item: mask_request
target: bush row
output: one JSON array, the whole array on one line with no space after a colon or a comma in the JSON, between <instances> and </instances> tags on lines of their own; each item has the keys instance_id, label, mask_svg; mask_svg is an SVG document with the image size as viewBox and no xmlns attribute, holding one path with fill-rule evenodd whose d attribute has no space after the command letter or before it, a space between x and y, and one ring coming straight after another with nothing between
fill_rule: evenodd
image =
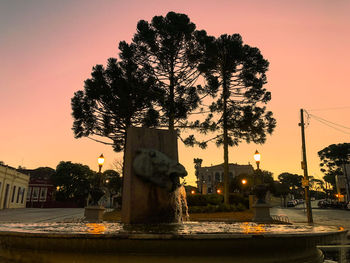
<instances>
[{"instance_id":1,"label":"bush row","mask_svg":"<svg viewBox=\"0 0 350 263\"><path fill-rule=\"evenodd\" d=\"M224 200L224 199L223 195L216 194L212 194L204 195L199 194L195 195L188 195L187 198L187 203L189 207L194 206L202 206L207 207L208 205L215 206L219 206L223 204ZM229 204L232 205L238 206L239 205L243 205L243 207L247 207L249 206L249 202L248 198L244 198L244 197L238 194L230 194L229 199Z\"/></svg>"},{"instance_id":2,"label":"bush row","mask_svg":"<svg viewBox=\"0 0 350 263\"><path fill-rule=\"evenodd\" d=\"M247 209L242 203L235 205L236 204L228 205L223 204L217 205L213 205L209 204L206 206L189 206L189 213L204 213L223 212L232 212L243 211Z\"/></svg>"}]
</instances>

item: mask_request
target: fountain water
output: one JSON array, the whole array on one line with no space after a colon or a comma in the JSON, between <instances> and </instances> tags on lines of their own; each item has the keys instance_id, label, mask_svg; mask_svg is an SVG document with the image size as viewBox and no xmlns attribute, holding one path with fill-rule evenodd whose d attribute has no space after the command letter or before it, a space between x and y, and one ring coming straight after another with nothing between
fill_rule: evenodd
<instances>
[{"instance_id":1,"label":"fountain water","mask_svg":"<svg viewBox=\"0 0 350 263\"><path fill-rule=\"evenodd\" d=\"M185 199L183 186L179 185L179 178L186 175L183 167L177 163L177 145L175 132L154 129L132 128L128 132L126 155L126 167L124 177L122 223L91 223L87 222L75 223L8 224L1 224L0 229L0 261L5 262L77 262L196 262L277 262L281 263L294 262L323 262L322 252L316 248L316 245L333 243L345 237L346 231L336 227L307 226L291 225L247 223L189 222L178 223L182 211L182 204Z\"/></svg>"}]
</instances>

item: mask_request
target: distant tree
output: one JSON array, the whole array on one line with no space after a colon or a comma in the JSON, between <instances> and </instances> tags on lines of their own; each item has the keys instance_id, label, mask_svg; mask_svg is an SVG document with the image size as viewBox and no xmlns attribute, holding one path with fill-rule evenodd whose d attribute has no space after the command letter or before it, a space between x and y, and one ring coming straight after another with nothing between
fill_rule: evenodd
<instances>
[{"instance_id":1,"label":"distant tree","mask_svg":"<svg viewBox=\"0 0 350 263\"><path fill-rule=\"evenodd\" d=\"M103 172L104 184L108 191L113 194L118 194L116 193L121 192L122 185L122 181L119 173L113 170L107 170Z\"/></svg>"},{"instance_id":2,"label":"distant tree","mask_svg":"<svg viewBox=\"0 0 350 263\"><path fill-rule=\"evenodd\" d=\"M325 174L327 175L323 176L323 178L327 185L328 182L328 184L327 190L331 190L329 189L328 188L330 188L330 184L334 190L335 188L336 190L336 182L335 175L337 174L333 173L329 173L331 174ZM331 192L333 191L329 191Z\"/></svg>"},{"instance_id":3,"label":"distant tree","mask_svg":"<svg viewBox=\"0 0 350 263\"><path fill-rule=\"evenodd\" d=\"M53 180L56 187L58 187L58 191L56 194L56 201L71 201L75 202L80 205L84 205L89 193L91 188L90 183L96 176L94 171L90 170L88 166L80 164L73 163L68 161L68 162L61 161L56 168L56 172L53 176Z\"/></svg>"},{"instance_id":4,"label":"distant tree","mask_svg":"<svg viewBox=\"0 0 350 263\"><path fill-rule=\"evenodd\" d=\"M313 189L323 189L324 191L324 181L321 180L316 178L311 178L311 180L309 176L310 186L310 188Z\"/></svg>"},{"instance_id":5,"label":"distant tree","mask_svg":"<svg viewBox=\"0 0 350 263\"><path fill-rule=\"evenodd\" d=\"M271 111L266 111L265 105L271 98L271 94L263 87L266 82L266 73L269 63L262 56L259 49L248 45L243 44L242 38L239 34L229 35L222 35L218 38L210 37L206 37L202 33L202 42L205 47L205 54L202 58L202 62L199 66L200 71L205 75L207 82L206 90L208 94L218 95L210 107L211 112L205 121L199 126L204 133L208 130L219 130L219 134L213 138L218 146L223 144L224 150L224 168L225 202L227 205L229 196L228 187L229 182L228 151L228 146L237 146L241 141L252 142L262 144L266 139L266 134L271 134L276 126L276 122Z\"/></svg>"},{"instance_id":6,"label":"distant tree","mask_svg":"<svg viewBox=\"0 0 350 263\"><path fill-rule=\"evenodd\" d=\"M240 190L241 191L247 191L252 190L252 188L254 185L254 175L250 174L243 173L233 177L230 183L229 189L231 193L232 192L236 189ZM243 180L245 180L245 184L243 184Z\"/></svg>"},{"instance_id":7,"label":"distant tree","mask_svg":"<svg viewBox=\"0 0 350 263\"><path fill-rule=\"evenodd\" d=\"M200 158L195 158L193 159L195 170L195 175L198 181L199 173L199 168L201 167L203 160Z\"/></svg>"},{"instance_id":8,"label":"distant tree","mask_svg":"<svg viewBox=\"0 0 350 263\"><path fill-rule=\"evenodd\" d=\"M117 172L118 174L122 176L123 170L123 161L120 159L114 159L113 164L112 162L113 168L113 170Z\"/></svg>"},{"instance_id":9,"label":"distant tree","mask_svg":"<svg viewBox=\"0 0 350 263\"><path fill-rule=\"evenodd\" d=\"M201 54L198 44L195 37L195 24L191 22L187 15L173 12L169 12L165 17L161 16L155 16L150 23L144 20L139 21L137 25L137 32L134 36L133 41L133 45L137 51L137 63L148 76L155 77L157 86L162 90L161 96L157 100L161 115L161 119L162 123L167 125L170 130L174 129L176 124L183 127L181 121L186 122L189 113L197 108L199 100L198 89L199 87L194 85L199 75L197 68L199 58Z\"/></svg>"},{"instance_id":10,"label":"distant tree","mask_svg":"<svg viewBox=\"0 0 350 263\"><path fill-rule=\"evenodd\" d=\"M303 176L295 174L293 174L285 172L286 173L281 173L278 177L279 181L283 184L287 186L290 188L294 189L301 188L302 184L302 182Z\"/></svg>"},{"instance_id":11,"label":"distant tree","mask_svg":"<svg viewBox=\"0 0 350 263\"><path fill-rule=\"evenodd\" d=\"M275 192L276 196L281 196L279 197L283 198L283 207L286 207L287 205L286 199L288 195L290 192L289 188L287 184L284 184L280 182L275 182L274 185Z\"/></svg>"},{"instance_id":12,"label":"distant tree","mask_svg":"<svg viewBox=\"0 0 350 263\"><path fill-rule=\"evenodd\" d=\"M254 177L256 182L254 183L259 184L263 182L261 180L263 179L263 181L265 184L269 184L269 185L273 183L274 181L273 177L273 173L269 171L265 170L257 169L259 170L254 170L253 177Z\"/></svg>"},{"instance_id":13,"label":"distant tree","mask_svg":"<svg viewBox=\"0 0 350 263\"><path fill-rule=\"evenodd\" d=\"M112 145L115 151L119 152L123 150L125 146L126 132L130 126L155 126L158 122L158 112L153 109L152 103L157 93L155 86L155 79L151 76L146 76L143 70L140 70L134 62L135 51L133 47L122 41L119 46L121 51L120 56L121 60L119 62L114 58L109 58L106 69L101 65L97 65L92 69L91 77L85 81L84 90L77 91L71 100L72 110L72 115L74 119L73 130L76 138L87 137L99 142ZM92 138L91 136L97 136L110 139L113 142L106 142Z\"/></svg>"},{"instance_id":14,"label":"distant tree","mask_svg":"<svg viewBox=\"0 0 350 263\"><path fill-rule=\"evenodd\" d=\"M345 164L350 163L350 143L343 143L341 144L334 144L330 145L318 152L319 157L321 161L320 165L321 167L321 171L325 174L324 179L327 182L333 185L333 189L336 187L335 176L342 175L346 172L342 169L345 169ZM348 177L346 176L347 185L350 190L350 185Z\"/></svg>"},{"instance_id":15,"label":"distant tree","mask_svg":"<svg viewBox=\"0 0 350 263\"><path fill-rule=\"evenodd\" d=\"M0 161L0 165L4 165L6 164L2 161Z\"/></svg>"}]
</instances>

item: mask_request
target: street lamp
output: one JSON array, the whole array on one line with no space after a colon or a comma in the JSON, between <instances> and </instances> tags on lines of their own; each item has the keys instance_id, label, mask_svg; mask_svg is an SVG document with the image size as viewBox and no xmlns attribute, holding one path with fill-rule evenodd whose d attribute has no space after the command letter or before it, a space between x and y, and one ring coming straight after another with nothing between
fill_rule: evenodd
<instances>
[{"instance_id":1,"label":"street lamp","mask_svg":"<svg viewBox=\"0 0 350 263\"><path fill-rule=\"evenodd\" d=\"M101 154L98 159L99 172L95 178L95 181L93 186L91 190L90 191L91 199L91 204L86 207L85 208L85 213L84 211L85 219L86 221L93 222L101 222L103 219L103 214L105 209L104 207L99 205L98 202L100 199L104 194L102 187L103 180L101 171L104 163L104 158L103 154Z\"/></svg>"},{"instance_id":2,"label":"street lamp","mask_svg":"<svg viewBox=\"0 0 350 263\"><path fill-rule=\"evenodd\" d=\"M255 186L254 189L255 189L255 193L258 199L257 201L260 203L266 203L265 198L265 194L266 196L267 189L264 183L264 179L263 174L260 170L259 166L261 157L260 153L256 150L255 155L254 153L254 158L256 162L257 166L257 173L260 173L261 180L260 184Z\"/></svg>"},{"instance_id":3,"label":"street lamp","mask_svg":"<svg viewBox=\"0 0 350 263\"><path fill-rule=\"evenodd\" d=\"M259 170L260 159L261 157L259 152L258 151L257 149L254 155L254 158L256 162L257 166L257 170Z\"/></svg>"},{"instance_id":4,"label":"street lamp","mask_svg":"<svg viewBox=\"0 0 350 263\"><path fill-rule=\"evenodd\" d=\"M104 158L103 154L101 154L98 159L99 171L100 174L101 172L101 170L104 163Z\"/></svg>"},{"instance_id":5,"label":"street lamp","mask_svg":"<svg viewBox=\"0 0 350 263\"><path fill-rule=\"evenodd\" d=\"M247 180L246 179L242 179L242 181L241 181L244 186L247 182Z\"/></svg>"},{"instance_id":6,"label":"street lamp","mask_svg":"<svg viewBox=\"0 0 350 263\"><path fill-rule=\"evenodd\" d=\"M257 172L260 173L261 178L261 182L260 184L255 186L254 189L255 194L257 198L256 202L253 206L254 210L254 213L253 222L262 222L266 223L273 222L273 220L271 216L270 217L270 212L269 210L271 206L266 202L266 199L267 187L264 183L264 178L263 174L260 170L260 161L261 157L259 152L256 150L254 157L257 167Z\"/></svg>"}]
</instances>

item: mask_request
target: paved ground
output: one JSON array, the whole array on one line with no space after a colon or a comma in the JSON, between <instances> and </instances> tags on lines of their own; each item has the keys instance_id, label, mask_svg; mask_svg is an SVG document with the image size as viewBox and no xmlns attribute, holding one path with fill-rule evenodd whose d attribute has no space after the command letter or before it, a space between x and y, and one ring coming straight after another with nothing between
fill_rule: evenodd
<instances>
[{"instance_id":1,"label":"paved ground","mask_svg":"<svg viewBox=\"0 0 350 263\"><path fill-rule=\"evenodd\" d=\"M312 211L314 224L341 226L350 231L350 210L330 209L320 209L313 203L313 207ZM299 205L291 208L285 208L275 207L271 209L271 214L274 215L287 216L292 223L307 223L307 217L306 210L303 205Z\"/></svg>"},{"instance_id":2,"label":"paved ground","mask_svg":"<svg viewBox=\"0 0 350 263\"><path fill-rule=\"evenodd\" d=\"M23 208L21 209L10 209L0 210L0 222L17 222L26 223L49 222L57 222L72 221L76 221L84 217L84 208L44 208L46 209L38 208Z\"/></svg>"}]
</instances>

